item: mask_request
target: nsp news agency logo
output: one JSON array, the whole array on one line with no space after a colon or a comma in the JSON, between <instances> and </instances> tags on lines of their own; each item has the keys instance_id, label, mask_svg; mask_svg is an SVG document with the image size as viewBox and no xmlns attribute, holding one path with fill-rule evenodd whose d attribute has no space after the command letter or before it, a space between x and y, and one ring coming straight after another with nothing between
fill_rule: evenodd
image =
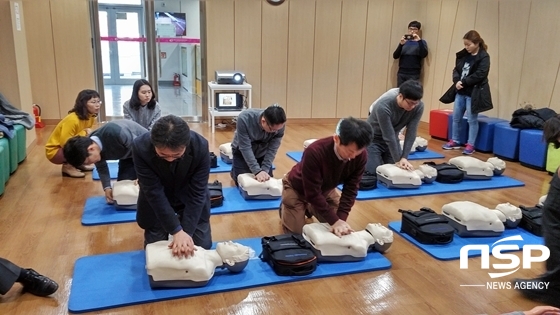
<instances>
[{"instance_id":1,"label":"nsp news agency logo","mask_svg":"<svg viewBox=\"0 0 560 315\"><path fill-rule=\"evenodd\" d=\"M463 246L460 251L460 269L468 269L468 256L470 251L481 252L481 269L487 270L490 269L490 253L497 259L504 261L509 261L509 263L493 263L491 267L495 270L503 270L503 272L487 272L491 279L499 278L513 274L520 269L531 269L532 262L545 262L550 256L550 252L549 248L543 245L538 245L530 244L522 245L522 260L515 254L505 252L512 251L520 251L519 244L503 244L504 242L513 241L524 241L521 235L514 236L506 237L496 241L490 246L486 244L472 244ZM511 282L507 281L489 281L485 284L463 284L460 286L466 286L485 287L488 289L509 289L513 288L517 289L521 283L517 283L513 286ZM537 282L533 284L539 289L547 289L550 282ZM526 289L522 287L519 289Z\"/></svg>"}]
</instances>

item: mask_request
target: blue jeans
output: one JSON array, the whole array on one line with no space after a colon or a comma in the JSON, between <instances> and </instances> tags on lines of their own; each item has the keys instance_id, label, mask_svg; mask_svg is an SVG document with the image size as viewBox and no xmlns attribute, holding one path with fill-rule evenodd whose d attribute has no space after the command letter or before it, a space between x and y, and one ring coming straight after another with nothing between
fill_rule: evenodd
<instances>
[{"instance_id":1,"label":"blue jeans","mask_svg":"<svg viewBox=\"0 0 560 315\"><path fill-rule=\"evenodd\" d=\"M471 114L471 97L463 95L456 94L453 111L452 141L459 143L459 139L461 122L462 118L466 110L466 114L469 127L468 135L468 139L467 143L474 146L478 131L478 114Z\"/></svg>"}]
</instances>

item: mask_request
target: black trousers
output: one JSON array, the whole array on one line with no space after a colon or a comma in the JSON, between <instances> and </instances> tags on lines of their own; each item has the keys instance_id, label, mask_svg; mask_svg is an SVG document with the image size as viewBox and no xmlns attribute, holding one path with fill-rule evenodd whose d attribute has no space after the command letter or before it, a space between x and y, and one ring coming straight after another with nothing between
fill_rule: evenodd
<instances>
[{"instance_id":1,"label":"black trousers","mask_svg":"<svg viewBox=\"0 0 560 315\"><path fill-rule=\"evenodd\" d=\"M560 179L557 171L554 175L551 181L549 191L543 208L542 227L544 243L550 250L550 256L546 263L546 271L542 276L541 274L542 281L550 281L552 286L554 286L560 289Z\"/></svg>"},{"instance_id":2,"label":"black trousers","mask_svg":"<svg viewBox=\"0 0 560 315\"><path fill-rule=\"evenodd\" d=\"M236 185L238 185L237 178L239 174L249 173L253 174L246 162L241 152L237 149L233 149L232 154L233 152L232 168L230 174ZM263 157L257 158L257 162L261 167L264 159L264 155ZM272 167L268 173L273 178L273 172Z\"/></svg>"},{"instance_id":3,"label":"black trousers","mask_svg":"<svg viewBox=\"0 0 560 315\"><path fill-rule=\"evenodd\" d=\"M419 80L420 78L420 73L416 74L410 74L400 73L401 72L397 73L397 87L401 87L399 86L404 82L408 80Z\"/></svg>"},{"instance_id":4,"label":"black trousers","mask_svg":"<svg viewBox=\"0 0 560 315\"><path fill-rule=\"evenodd\" d=\"M376 168L381 165L386 164L392 164L396 162L393 159L387 144L383 139L374 138L371 144L367 147L368 159L366 165L365 170L374 175L376 174Z\"/></svg>"},{"instance_id":5,"label":"black trousers","mask_svg":"<svg viewBox=\"0 0 560 315\"><path fill-rule=\"evenodd\" d=\"M0 258L0 294L4 295L9 291L20 275L21 269L20 267L5 259Z\"/></svg>"}]
</instances>

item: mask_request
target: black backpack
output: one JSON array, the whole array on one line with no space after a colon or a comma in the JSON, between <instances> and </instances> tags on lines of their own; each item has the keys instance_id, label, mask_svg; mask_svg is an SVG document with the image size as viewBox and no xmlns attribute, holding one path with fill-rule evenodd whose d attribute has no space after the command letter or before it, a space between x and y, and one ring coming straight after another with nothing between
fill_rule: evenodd
<instances>
[{"instance_id":1,"label":"black backpack","mask_svg":"<svg viewBox=\"0 0 560 315\"><path fill-rule=\"evenodd\" d=\"M458 183L464 180L464 172L459 169L456 165L445 163L436 164L435 162L425 162L424 164L428 165L436 169L437 171L436 181L442 183Z\"/></svg>"},{"instance_id":2,"label":"black backpack","mask_svg":"<svg viewBox=\"0 0 560 315\"><path fill-rule=\"evenodd\" d=\"M538 205L534 207L527 207L520 205L519 207L522 212L522 219L519 226L537 236L542 236L542 207Z\"/></svg>"},{"instance_id":3,"label":"black backpack","mask_svg":"<svg viewBox=\"0 0 560 315\"><path fill-rule=\"evenodd\" d=\"M310 244L299 234L284 234L270 237L265 237L261 238L262 252L259 257L263 261L268 263L277 275L284 276L302 276L311 274L316 269L317 263L317 258L312 249Z\"/></svg>"},{"instance_id":4,"label":"black backpack","mask_svg":"<svg viewBox=\"0 0 560 315\"><path fill-rule=\"evenodd\" d=\"M223 204L224 197L223 196L222 183L217 180L216 180L212 183L208 183L209 194L210 196L211 208L222 206Z\"/></svg>"},{"instance_id":5,"label":"black backpack","mask_svg":"<svg viewBox=\"0 0 560 315\"><path fill-rule=\"evenodd\" d=\"M213 153L215 152L210 152L210 167L212 168L216 168L218 167L217 156Z\"/></svg>"},{"instance_id":6,"label":"black backpack","mask_svg":"<svg viewBox=\"0 0 560 315\"><path fill-rule=\"evenodd\" d=\"M376 188L377 188L377 175L371 173L367 171L366 170L363 174L359 184L359 188L358 189L363 191L368 190L372 190Z\"/></svg>"},{"instance_id":7,"label":"black backpack","mask_svg":"<svg viewBox=\"0 0 560 315\"><path fill-rule=\"evenodd\" d=\"M418 211L405 210L399 209L402 214L402 218L401 233L406 233L422 244L448 244L453 240L454 228L448 223L448 219L444 215L438 214L430 208L423 207Z\"/></svg>"}]
</instances>

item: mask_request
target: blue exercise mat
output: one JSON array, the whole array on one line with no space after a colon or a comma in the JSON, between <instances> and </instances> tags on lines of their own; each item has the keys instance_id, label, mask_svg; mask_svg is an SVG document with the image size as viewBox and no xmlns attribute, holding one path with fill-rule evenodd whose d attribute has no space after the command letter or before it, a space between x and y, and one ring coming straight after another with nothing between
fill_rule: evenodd
<instances>
[{"instance_id":1,"label":"blue exercise mat","mask_svg":"<svg viewBox=\"0 0 560 315\"><path fill-rule=\"evenodd\" d=\"M365 261L346 263L327 263L318 265L316 271L309 275L300 277L278 276L274 273L270 266L256 258L251 259L248 265L241 273L235 274L228 271L217 269L215 275L206 286L198 288L151 290L145 267L145 251L138 251L83 257L78 259L75 264L68 305L69 312L88 312L117 307L195 296L224 292L261 286L358 273L387 269L391 267L391 262L379 253L369 253ZM260 237L235 241L250 247L258 254L262 251Z\"/></svg>"},{"instance_id":2,"label":"blue exercise mat","mask_svg":"<svg viewBox=\"0 0 560 315\"><path fill-rule=\"evenodd\" d=\"M86 201L82 218L82 224L87 226L92 225L114 224L119 223L136 222L136 210L118 210L112 205L108 205L103 196L89 197ZM237 187L228 187L223 189L224 201L222 206L211 209L211 215L265 210L278 209L282 199L270 200L245 200L242 196Z\"/></svg>"},{"instance_id":3,"label":"blue exercise mat","mask_svg":"<svg viewBox=\"0 0 560 315\"><path fill-rule=\"evenodd\" d=\"M433 159L435 159L444 158L444 155L428 150L426 150L421 152L420 151L410 154L408 157L409 160ZM293 152L288 152L286 153L288 157L297 162L300 162L302 158L303 152L304 151L291 151Z\"/></svg>"},{"instance_id":4,"label":"blue exercise mat","mask_svg":"<svg viewBox=\"0 0 560 315\"><path fill-rule=\"evenodd\" d=\"M95 197L91 197L86 200L82 217L82 225L89 226L96 225L135 222L136 220L136 210L117 210L114 205L107 204L104 196L97 196Z\"/></svg>"},{"instance_id":5,"label":"blue exercise mat","mask_svg":"<svg viewBox=\"0 0 560 315\"><path fill-rule=\"evenodd\" d=\"M543 245L544 243L543 238L535 235L521 228L507 229L500 236L492 237L481 237L463 238L455 234L451 243L443 245L429 245L420 243L407 234L400 232L401 226L401 221L394 221L389 223L389 228L427 253L431 256L439 260L453 260L460 259L460 251L463 246L475 244L485 244L491 246L495 242L503 238L513 236L520 235L524 240L514 240L508 241L503 244L520 246L519 247L521 251L523 245ZM481 251L471 251L467 252L469 257L476 257L481 256Z\"/></svg>"},{"instance_id":6,"label":"blue exercise mat","mask_svg":"<svg viewBox=\"0 0 560 315\"><path fill-rule=\"evenodd\" d=\"M524 183L518 180L505 176L495 176L488 180L470 180L466 179L459 183L453 184L434 182L430 184L422 184L419 188L402 189L394 188L390 189L378 182L377 189L366 191L359 191L356 200L368 200L388 198L406 197L435 194L458 192L502 188L519 187L524 186ZM342 186L337 187L341 190Z\"/></svg>"},{"instance_id":7,"label":"blue exercise mat","mask_svg":"<svg viewBox=\"0 0 560 315\"><path fill-rule=\"evenodd\" d=\"M218 167L216 168L211 168L210 171L211 174L216 173L228 173L232 170L232 165L224 162L219 158L218 157L217 162ZM110 178L112 179L116 179L118 175L118 161L108 161L108 164L110 172ZM95 180L100 180L99 175L96 168L95 167L92 174L92 178ZM273 164L272 168L274 171L275 167Z\"/></svg>"},{"instance_id":8,"label":"blue exercise mat","mask_svg":"<svg viewBox=\"0 0 560 315\"><path fill-rule=\"evenodd\" d=\"M117 179L118 175L118 160L108 160L107 163L109 170L111 180L112 179ZM94 168L92 172L92 179L95 180L100 180L99 174L97 170L97 168Z\"/></svg>"}]
</instances>

